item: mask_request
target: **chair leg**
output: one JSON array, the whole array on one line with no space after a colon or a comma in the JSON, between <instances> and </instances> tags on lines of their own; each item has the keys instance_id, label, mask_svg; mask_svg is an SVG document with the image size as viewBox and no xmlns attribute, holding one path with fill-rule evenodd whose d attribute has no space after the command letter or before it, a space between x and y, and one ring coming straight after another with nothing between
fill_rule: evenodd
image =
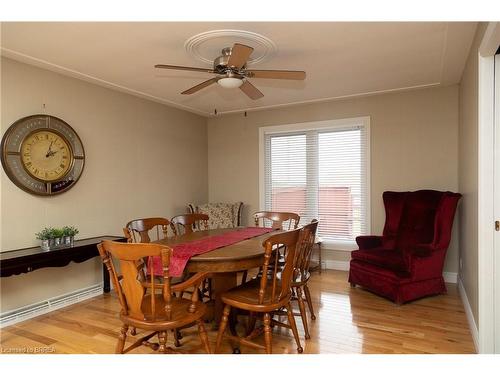
<instances>
[{"instance_id":1,"label":"chair leg","mask_svg":"<svg viewBox=\"0 0 500 375\"><path fill-rule=\"evenodd\" d=\"M208 338L207 333L204 325L202 319L198 319L200 320L197 320L199 335L206 352L209 354L211 353Z\"/></svg>"},{"instance_id":2,"label":"chair leg","mask_svg":"<svg viewBox=\"0 0 500 375\"><path fill-rule=\"evenodd\" d=\"M165 331L160 331L159 333L158 331L159 347L159 352L164 353L166 353L167 349L166 345L167 337L167 332Z\"/></svg>"},{"instance_id":3,"label":"chair leg","mask_svg":"<svg viewBox=\"0 0 500 375\"><path fill-rule=\"evenodd\" d=\"M207 280L208 284L208 291L209 301L211 301L215 298L214 297L212 293L212 278L208 278Z\"/></svg>"},{"instance_id":4,"label":"chair leg","mask_svg":"<svg viewBox=\"0 0 500 375\"><path fill-rule=\"evenodd\" d=\"M223 312L223 315L221 320L217 337L216 342L215 353L219 353L219 351L222 340L223 335L228 323L228 318L230 313L231 307L230 305L225 305Z\"/></svg>"},{"instance_id":5,"label":"chair leg","mask_svg":"<svg viewBox=\"0 0 500 375\"><path fill-rule=\"evenodd\" d=\"M256 319L255 312L249 312L248 321L246 329L246 334L247 336L251 334L251 331L252 333L254 329L256 324Z\"/></svg>"},{"instance_id":6,"label":"chair leg","mask_svg":"<svg viewBox=\"0 0 500 375\"><path fill-rule=\"evenodd\" d=\"M319 260L319 274L323 273L322 272L322 245L320 241L318 244Z\"/></svg>"},{"instance_id":7,"label":"chair leg","mask_svg":"<svg viewBox=\"0 0 500 375\"><path fill-rule=\"evenodd\" d=\"M265 344L266 354L272 354L272 342L271 325L271 321L270 314L265 312L264 317L264 322L263 320L264 326L264 332Z\"/></svg>"},{"instance_id":8,"label":"chair leg","mask_svg":"<svg viewBox=\"0 0 500 375\"><path fill-rule=\"evenodd\" d=\"M179 347L181 346L180 339L181 337L182 339L182 335L181 335L179 330L178 329L174 329L173 332L174 339L174 343L175 347Z\"/></svg>"},{"instance_id":9,"label":"chair leg","mask_svg":"<svg viewBox=\"0 0 500 375\"><path fill-rule=\"evenodd\" d=\"M244 270L242 275L242 279L241 284L245 283L247 278L248 272L247 270Z\"/></svg>"},{"instance_id":10,"label":"chair leg","mask_svg":"<svg viewBox=\"0 0 500 375\"><path fill-rule=\"evenodd\" d=\"M311 315L311 319L314 320L316 319L313 308L312 301L309 289L307 285L308 284L304 285L304 290L306 297L307 302Z\"/></svg>"},{"instance_id":11,"label":"chair leg","mask_svg":"<svg viewBox=\"0 0 500 375\"><path fill-rule=\"evenodd\" d=\"M123 351L127 335L128 327L129 329L128 325L123 325L120 331L120 332L117 345L116 346L115 353L118 354L123 354Z\"/></svg>"},{"instance_id":12,"label":"chair leg","mask_svg":"<svg viewBox=\"0 0 500 375\"><path fill-rule=\"evenodd\" d=\"M301 346L297 328L292 309L290 302L289 302L287 306L287 310L288 320L290 325L297 345L297 349L298 353L302 353L303 352L303 348Z\"/></svg>"},{"instance_id":13,"label":"chair leg","mask_svg":"<svg viewBox=\"0 0 500 375\"><path fill-rule=\"evenodd\" d=\"M297 287L296 290L301 317L302 322L304 327L305 339L310 339L310 336L308 328L307 317L304 301L301 287Z\"/></svg>"}]
</instances>

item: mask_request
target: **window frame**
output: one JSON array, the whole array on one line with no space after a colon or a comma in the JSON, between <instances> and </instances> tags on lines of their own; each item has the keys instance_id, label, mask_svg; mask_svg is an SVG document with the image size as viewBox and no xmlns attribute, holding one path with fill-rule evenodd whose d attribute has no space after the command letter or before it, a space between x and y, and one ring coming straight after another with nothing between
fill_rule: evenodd
<instances>
[{"instance_id":1,"label":"window frame","mask_svg":"<svg viewBox=\"0 0 500 375\"><path fill-rule=\"evenodd\" d=\"M265 210L265 161L266 157L265 152L265 148L266 135L271 135L310 131L315 130L325 131L329 129L340 130L348 130L355 126L359 126L364 128L366 141L365 143L366 165L365 177L366 185L366 203L365 212L366 228L367 234L371 233L371 159L370 116L365 116L361 117L336 119L280 125L268 126L259 127L259 210ZM324 249L340 251L352 251L357 249L356 241L334 240L324 240L322 244Z\"/></svg>"}]
</instances>

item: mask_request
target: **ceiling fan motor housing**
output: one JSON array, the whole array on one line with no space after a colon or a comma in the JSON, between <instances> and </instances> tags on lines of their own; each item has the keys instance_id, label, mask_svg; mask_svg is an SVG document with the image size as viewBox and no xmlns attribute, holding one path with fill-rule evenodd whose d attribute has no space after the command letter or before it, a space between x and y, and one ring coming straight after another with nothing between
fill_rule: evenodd
<instances>
[{"instance_id":1,"label":"ceiling fan motor housing","mask_svg":"<svg viewBox=\"0 0 500 375\"><path fill-rule=\"evenodd\" d=\"M214 71L219 74L225 74L229 68L227 64L229 59L231 55L232 48L231 47L227 47L222 50L222 55L218 57L214 60ZM236 69L230 69L237 73L239 71ZM245 69L246 67L246 63L245 65L240 69Z\"/></svg>"}]
</instances>

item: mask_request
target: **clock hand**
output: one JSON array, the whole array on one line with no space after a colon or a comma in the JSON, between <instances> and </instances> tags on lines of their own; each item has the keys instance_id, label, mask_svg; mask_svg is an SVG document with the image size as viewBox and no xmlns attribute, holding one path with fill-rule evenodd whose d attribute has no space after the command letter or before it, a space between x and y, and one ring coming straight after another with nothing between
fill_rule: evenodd
<instances>
[{"instance_id":1,"label":"clock hand","mask_svg":"<svg viewBox=\"0 0 500 375\"><path fill-rule=\"evenodd\" d=\"M55 155L58 151L52 151L52 150L47 154L48 156L46 157L51 156Z\"/></svg>"},{"instance_id":2,"label":"clock hand","mask_svg":"<svg viewBox=\"0 0 500 375\"><path fill-rule=\"evenodd\" d=\"M48 158L51 154L52 150L51 152L51 147L53 142L52 140L49 146L49 148L46 154L46 158Z\"/></svg>"}]
</instances>

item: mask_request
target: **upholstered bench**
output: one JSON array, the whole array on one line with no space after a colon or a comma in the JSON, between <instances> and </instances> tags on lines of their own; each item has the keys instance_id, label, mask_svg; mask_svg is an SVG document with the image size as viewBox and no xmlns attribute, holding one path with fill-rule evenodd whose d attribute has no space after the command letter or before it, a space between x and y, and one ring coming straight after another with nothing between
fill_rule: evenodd
<instances>
[{"instance_id":1,"label":"upholstered bench","mask_svg":"<svg viewBox=\"0 0 500 375\"><path fill-rule=\"evenodd\" d=\"M231 228L241 226L241 219L243 202L237 202L235 203L207 203L198 205L190 204L188 206L188 211L191 213L202 213L209 216L208 225L208 229Z\"/></svg>"}]
</instances>

